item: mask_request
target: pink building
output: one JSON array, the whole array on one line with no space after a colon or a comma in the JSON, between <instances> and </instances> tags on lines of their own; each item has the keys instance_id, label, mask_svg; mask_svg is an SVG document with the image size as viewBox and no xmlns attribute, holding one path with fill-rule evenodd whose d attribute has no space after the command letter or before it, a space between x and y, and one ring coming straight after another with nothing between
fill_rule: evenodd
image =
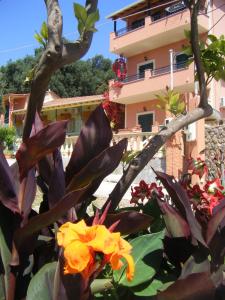
<instances>
[{"instance_id":1,"label":"pink building","mask_svg":"<svg viewBox=\"0 0 225 300\"><path fill-rule=\"evenodd\" d=\"M195 79L194 72L195 67L193 63L187 67L188 56L183 53L183 45L187 44L183 30L190 30L190 14L183 1L155 0L140 0L107 16L114 21L114 31L110 35L110 52L126 57L127 67L127 76L123 81L122 88L111 86L110 91L111 100L125 105L125 128L129 131L140 126L143 132L156 132L171 120L172 116L166 111L158 108L159 100L156 99L156 94L162 94L167 87L179 93L186 105L187 112L193 109L198 105L198 83ZM225 83L221 81L212 81L209 87L209 101L214 109L214 114L207 120L202 120L189 126L177 134L167 143L165 152L167 173L177 176L183 171L185 158L198 156L199 152L204 149L204 126L208 123L218 122L225 113ZM219 20L225 12L225 5L224 0L208 0L202 2L202 9L198 17L198 25L199 33L202 38L206 37L207 31L218 36L224 34L225 18ZM123 22L123 28L118 27Z\"/></svg>"}]
</instances>

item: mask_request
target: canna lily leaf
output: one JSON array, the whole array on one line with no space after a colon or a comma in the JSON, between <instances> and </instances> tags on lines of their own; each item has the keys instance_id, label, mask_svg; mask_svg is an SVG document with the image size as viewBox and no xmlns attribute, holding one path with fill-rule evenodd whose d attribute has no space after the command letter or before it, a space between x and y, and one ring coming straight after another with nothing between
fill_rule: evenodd
<instances>
[{"instance_id":1,"label":"canna lily leaf","mask_svg":"<svg viewBox=\"0 0 225 300\"><path fill-rule=\"evenodd\" d=\"M151 217L145 214L137 212L138 211L123 211L123 212L112 214L107 214L106 217L105 221L102 223L108 228L117 222L119 223L115 226L113 231L116 232L118 231L123 235L133 234L141 231L146 229L150 226L152 219ZM90 222L91 224L93 219L93 217Z\"/></svg>"},{"instance_id":2,"label":"canna lily leaf","mask_svg":"<svg viewBox=\"0 0 225 300\"><path fill-rule=\"evenodd\" d=\"M210 274L206 272L202 272L204 273L198 273L192 274L185 278L186 279L181 279L176 281L164 291L157 295L157 300L215 300L215 288L212 281L210 277Z\"/></svg>"},{"instance_id":3,"label":"canna lily leaf","mask_svg":"<svg viewBox=\"0 0 225 300\"><path fill-rule=\"evenodd\" d=\"M223 207L215 213L209 221L208 224L206 234L206 243L209 244L219 228L220 224L224 221L225 217L225 207Z\"/></svg>"},{"instance_id":4,"label":"canna lily leaf","mask_svg":"<svg viewBox=\"0 0 225 300\"><path fill-rule=\"evenodd\" d=\"M129 287L134 287L139 285L150 280L156 274L160 267L162 261L163 255L163 245L164 231L158 233L143 235L138 237L134 239L129 242L133 248L132 249L132 254L134 261L135 267L135 271L133 280L128 282L124 271L126 266L124 266L119 270L114 272L114 279L119 285Z\"/></svg>"},{"instance_id":5,"label":"canna lily leaf","mask_svg":"<svg viewBox=\"0 0 225 300\"><path fill-rule=\"evenodd\" d=\"M18 200L20 211L21 214L24 220L24 222L26 222L31 210L32 205L35 198L36 192L36 184L35 171L33 167L29 172L28 171L27 177L23 178L19 188Z\"/></svg>"},{"instance_id":6,"label":"canna lily leaf","mask_svg":"<svg viewBox=\"0 0 225 300\"><path fill-rule=\"evenodd\" d=\"M55 222L65 215L69 209L79 203L80 199L88 187L87 185L84 189L77 190L70 193L64 196L53 208L46 212L36 216L30 219L22 228L18 228L15 233L14 238L15 244L18 251L22 251L22 249L27 248L34 236L36 234L43 228ZM35 245L30 245L31 249Z\"/></svg>"},{"instance_id":7,"label":"canna lily leaf","mask_svg":"<svg viewBox=\"0 0 225 300\"><path fill-rule=\"evenodd\" d=\"M65 194L65 181L63 165L61 154L59 150L57 149L54 153L54 165L53 170L51 174L49 185L48 198L49 207L51 208L55 206L63 197Z\"/></svg>"},{"instance_id":8,"label":"canna lily leaf","mask_svg":"<svg viewBox=\"0 0 225 300\"><path fill-rule=\"evenodd\" d=\"M22 180L27 174L30 169L35 166L38 161L39 161L48 154L54 151L58 147L59 147L63 144L65 140L66 130L67 121L59 121L50 124L28 139L22 143L19 149L16 154L16 158L19 166L20 174L20 180Z\"/></svg>"},{"instance_id":9,"label":"canna lily leaf","mask_svg":"<svg viewBox=\"0 0 225 300\"><path fill-rule=\"evenodd\" d=\"M78 139L74 147L72 155L68 165L66 169L66 184L68 185L72 178L76 174L84 167L85 167L90 160L98 155L104 150L109 147L110 142L112 138L112 132L109 121L101 105L96 108L96 109L92 114L82 129Z\"/></svg>"},{"instance_id":10,"label":"canna lily leaf","mask_svg":"<svg viewBox=\"0 0 225 300\"><path fill-rule=\"evenodd\" d=\"M170 196L173 202L181 215L187 222L189 226L192 236L203 245L206 247L208 247L204 239L202 234L202 230L200 225L196 219L192 211L189 199L186 192L182 186L174 179L174 177L161 172L155 171L157 177L162 183L166 189Z\"/></svg>"},{"instance_id":11,"label":"canna lily leaf","mask_svg":"<svg viewBox=\"0 0 225 300\"><path fill-rule=\"evenodd\" d=\"M16 194L16 190L14 184L12 173L7 161L5 158L3 153L1 149L0 150L0 201L4 206L8 208L13 212L19 212L18 201Z\"/></svg>"},{"instance_id":12,"label":"canna lily leaf","mask_svg":"<svg viewBox=\"0 0 225 300\"><path fill-rule=\"evenodd\" d=\"M179 213L170 205L166 202L159 199L157 199L160 208L163 215L163 216L166 226L169 236L174 237L172 238L184 237L188 238L190 235L190 231L189 226L185 219L181 217Z\"/></svg>"},{"instance_id":13,"label":"canna lily leaf","mask_svg":"<svg viewBox=\"0 0 225 300\"><path fill-rule=\"evenodd\" d=\"M123 139L117 144L104 150L104 151L97 156L92 159L81 171L74 176L70 183L67 187L67 192L81 188L91 182L93 188L91 192L93 194L100 184L102 180L114 170L118 165L120 161L127 146L127 140Z\"/></svg>"}]
</instances>

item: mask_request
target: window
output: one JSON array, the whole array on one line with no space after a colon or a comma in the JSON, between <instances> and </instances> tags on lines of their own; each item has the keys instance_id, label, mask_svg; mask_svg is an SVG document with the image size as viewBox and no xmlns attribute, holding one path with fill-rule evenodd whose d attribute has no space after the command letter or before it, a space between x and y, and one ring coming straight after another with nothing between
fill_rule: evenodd
<instances>
[{"instance_id":1,"label":"window","mask_svg":"<svg viewBox=\"0 0 225 300\"><path fill-rule=\"evenodd\" d=\"M131 28L132 30L136 29L145 25L145 19L141 18L143 19L136 20L131 23Z\"/></svg>"},{"instance_id":2,"label":"window","mask_svg":"<svg viewBox=\"0 0 225 300\"><path fill-rule=\"evenodd\" d=\"M152 127L154 118L154 114L150 112L145 112L147 113L141 113L137 114L137 121L140 126L141 126L142 130L142 132L150 132L152 131Z\"/></svg>"},{"instance_id":3,"label":"window","mask_svg":"<svg viewBox=\"0 0 225 300\"><path fill-rule=\"evenodd\" d=\"M139 66L137 66L139 78L144 78L145 76L145 70L149 69L153 70L154 68L154 62L152 59L151 61L147 61L143 63L137 65Z\"/></svg>"},{"instance_id":4,"label":"window","mask_svg":"<svg viewBox=\"0 0 225 300\"><path fill-rule=\"evenodd\" d=\"M175 68L178 69L182 69L186 67L187 65L187 64L189 57L187 54L183 53L178 53L180 54L176 54L175 57Z\"/></svg>"}]
</instances>

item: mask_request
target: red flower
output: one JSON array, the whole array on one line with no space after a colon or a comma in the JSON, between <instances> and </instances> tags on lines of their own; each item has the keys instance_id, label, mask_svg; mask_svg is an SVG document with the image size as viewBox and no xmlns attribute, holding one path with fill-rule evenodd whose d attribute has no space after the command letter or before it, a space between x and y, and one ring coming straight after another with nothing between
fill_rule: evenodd
<instances>
[{"instance_id":1,"label":"red flower","mask_svg":"<svg viewBox=\"0 0 225 300\"><path fill-rule=\"evenodd\" d=\"M204 186L204 191L209 194L211 194L216 197L220 200L224 198L225 197L224 194L225 192L224 187L223 187L219 178L217 178L211 181L208 181Z\"/></svg>"},{"instance_id":2,"label":"red flower","mask_svg":"<svg viewBox=\"0 0 225 300\"><path fill-rule=\"evenodd\" d=\"M156 183L147 184L144 180L141 180L138 186L132 187L131 188L132 192L131 193L132 198L130 202L131 203L138 203L139 198L142 202L145 198L150 199L153 195L155 193L156 193L160 199L161 198L165 197L162 191L162 187L158 187Z\"/></svg>"},{"instance_id":3,"label":"red flower","mask_svg":"<svg viewBox=\"0 0 225 300\"><path fill-rule=\"evenodd\" d=\"M201 178L202 178L204 174L208 175L208 168L204 160L202 160L199 156L196 160L193 158L189 159L188 165L188 169L192 171L192 175L195 174L199 176Z\"/></svg>"}]
</instances>

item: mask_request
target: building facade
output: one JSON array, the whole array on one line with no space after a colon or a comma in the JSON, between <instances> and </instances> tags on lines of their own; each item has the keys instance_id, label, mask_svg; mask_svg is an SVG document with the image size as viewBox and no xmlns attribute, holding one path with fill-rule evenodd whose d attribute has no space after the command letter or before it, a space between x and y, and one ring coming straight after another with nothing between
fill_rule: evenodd
<instances>
[{"instance_id":1,"label":"building facade","mask_svg":"<svg viewBox=\"0 0 225 300\"><path fill-rule=\"evenodd\" d=\"M97 95L78 97L64 98L60 98L58 95L51 91L46 92L46 93L41 114L41 118L45 125L53 121L62 120L68 120L67 133L68 136L75 136L79 135L80 130L82 126L86 121L91 113L105 98L101 95ZM3 103L5 110L4 123L15 127L17 131L17 135L20 136L22 135L23 125L25 115L28 101L29 94L8 94L3 96Z\"/></svg>"},{"instance_id":2,"label":"building facade","mask_svg":"<svg viewBox=\"0 0 225 300\"><path fill-rule=\"evenodd\" d=\"M195 78L195 68L194 63L187 65L188 57L183 51L183 47L188 44L185 34L185 30L190 30L190 13L184 1L154 0L139 0L107 17L114 21L114 30L110 35L110 51L121 57L125 57L127 64L127 75L121 88L115 87L111 81L110 95L111 100L125 105L125 127L130 130L139 126L143 132L157 132L161 127L166 125L173 117L169 112L157 107L160 103L155 95L164 93L167 87L179 93L181 98L185 103L186 111L190 111L197 107L199 99L198 92L198 83ZM166 145L166 172L178 178L185 167L185 162L187 158L198 156L205 146L205 137L204 130L206 123L211 124L220 120L224 114L225 106L225 83L221 81L217 82L213 80L208 87L209 101L215 111L208 120L201 120L192 124L175 135ZM208 32L218 36L224 34L225 20L221 18L225 12L225 5L224 0L203 1L198 18L198 28L201 39L206 40Z\"/></svg>"}]
</instances>

